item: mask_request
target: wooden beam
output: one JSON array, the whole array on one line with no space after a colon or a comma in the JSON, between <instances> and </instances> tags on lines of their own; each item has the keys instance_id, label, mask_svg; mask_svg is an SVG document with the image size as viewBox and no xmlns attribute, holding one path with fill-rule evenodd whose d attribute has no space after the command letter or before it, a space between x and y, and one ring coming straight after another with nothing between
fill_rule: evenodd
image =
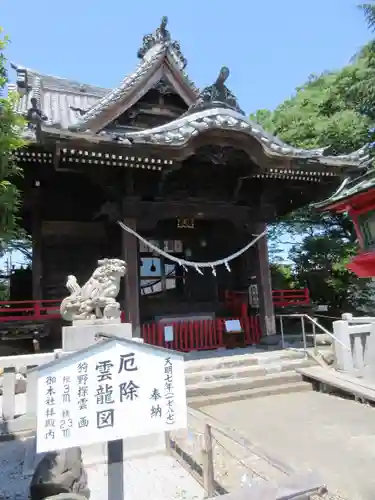
<instances>
[{"instance_id":1,"label":"wooden beam","mask_svg":"<svg viewBox=\"0 0 375 500\"><path fill-rule=\"evenodd\" d=\"M257 276L257 280L259 301L261 326L263 336L273 335L276 334L276 329L274 308L272 294L272 287L268 253L267 234L257 242L256 248L258 259L256 272ZM265 230L266 226L264 223L258 223L256 227L256 234L260 234Z\"/></svg>"},{"instance_id":2,"label":"wooden beam","mask_svg":"<svg viewBox=\"0 0 375 500\"><path fill-rule=\"evenodd\" d=\"M33 300L42 300L42 277L43 271L42 248L42 230L41 207L41 191L40 185L35 185L32 189L32 210L31 214L32 218L32 296Z\"/></svg>"},{"instance_id":3,"label":"wooden beam","mask_svg":"<svg viewBox=\"0 0 375 500\"><path fill-rule=\"evenodd\" d=\"M125 284L124 291L124 309L126 320L132 324L132 333L133 337L141 337L140 314L139 299L140 291L139 268L139 257L138 240L132 235L121 229L122 245L122 258L127 262L127 272L124 280ZM123 222L134 230L136 230L136 220L131 218L125 217L127 214L126 207L123 207Z\"/></svg>"},{"instance_id":4,"label":"wooden beam","mask_svg":"<svg viewBox=\"0 0 375 500\"><path fill-rule=\"evenodd\" d=\"M159 220L178 218L184 218L208 220L219 220L217 219L229 220L237 226L242 227L247 223L253 211L248 207L235 206L230 204L220 203L211 203L199 200L163 201L143 201L129 200L125 198L123 202L123 208L128 217L137 219L137 223L142 230L149 228L151 229L156 225Z\"/></svg>"}]
</instances>

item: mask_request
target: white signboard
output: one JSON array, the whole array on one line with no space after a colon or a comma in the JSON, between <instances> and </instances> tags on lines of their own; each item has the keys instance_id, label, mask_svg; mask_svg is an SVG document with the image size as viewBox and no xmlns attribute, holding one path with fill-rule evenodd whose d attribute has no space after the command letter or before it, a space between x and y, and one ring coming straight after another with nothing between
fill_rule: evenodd
<instances>
[{"instance_id":1,"label":"white signboard","mask_svg":"<svg viewBox=\"0 0 375 500\"><path fill-rule=\"evenodd\" d=\"M242 329L241 324L239 319L236 319L232 320L225 320L225 327L227 332L230 333L237 333L242 332Z\"/></svg>"},{"instance_id":2,"label":"white signboard","mask_svg":"<svg viewBox=\"0 0 375 500\"><path fill-rule=\"evenodd\" d=\"M164 326L164 341L167 342L173 342L174 338L174 336L173 325L168 325Z\"/></svg>"},{"instance_id":3,"label":"white signboard","mask_svg":"<svg viewBox=\"0 0 375 500\"><path fill-rule=\"evenodd\" d=\"M184 361L182 356L134 342L113 341L102 342L85 351L79 352L39 368L37 416L37 453L131 437L179 429L187 427L187 412Z\"/></svg>"}]
</instances>

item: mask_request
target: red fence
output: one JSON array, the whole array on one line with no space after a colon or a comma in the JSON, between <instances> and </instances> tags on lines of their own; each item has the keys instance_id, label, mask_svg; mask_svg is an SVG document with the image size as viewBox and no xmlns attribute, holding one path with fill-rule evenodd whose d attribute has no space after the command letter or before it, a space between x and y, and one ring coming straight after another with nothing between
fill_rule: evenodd
<instances>
[{"instance_id":1,"label":"red fence","mask_svg":"<svg viewBox=\"0 0 375 500\"><path fill-rule=\"evenodd\" d=\"M225 326L224 322L230 318L220 318L212 320L201 320L185 321L169 323L150 323L142 325L142 337L146 343L179 351L186 352L194 350L207 350L214 349L226 346L224 335ZM258 316L246 316L239 319L244 333L244 344L250 345L259 343L261 334ZM167 326L173 326L173 342L167 342L164 339L164 328Z\"/></svg>"},{"instance_id":2,"label":"red fence","mask_svg":"<svg viewBox=\"0 0 375 500\"><path fill-rule=\"evenodd\" d=\"M305 288L304 289L272 290L273 303L275 307L279 307L309 305L310 301L309 290ZM247 291L231 291L227 290L225 293L225 300L227 307L231 309L232 313L241 317L247 315L249 300L249 295Z\"/></svg>"},{"instance_id":3,"label":"red fence","mask_svg":"<svg viewBox=\"0 0 375 500\"><path fill-rule=\"evenodd\" d=\"M310 297L308 288L303 289L276 290L272 290L273 304L276 306L282 307L296 305L310 305Z\"/></svg>"},{"instance_id":4,"label":"red fence","mask_svg":"<svg viewBox=\"0 0 375 500\"><path fill-rule=\"evenodd\" d=\"M25 320L34 321L42 321L48 319L56 319L60 318L59 309L61 300L39 300L31 301L0 301L0 322L19 321ZM299 305L306 305L310 304L309 290L306 288L304 289L276 290L272 290L274 306L281 307ZM248 292L237 292L227 291L225 295L225 299L228 306L232 310L231 314L240 317L247 318L248 300Z\"/></svg>"},{"instance_id":5,"label":"red fence","mask_svg":"<svg viewBox=\"0 0 375 500\"><path fill-rule=\"evenodd\" d=\"M48 319L53 319L60 318L60 314L59 311L61 300L37 300L35 301L0 301L0 322L19 321L42 321Z\"/></svg>"}]
</instances>

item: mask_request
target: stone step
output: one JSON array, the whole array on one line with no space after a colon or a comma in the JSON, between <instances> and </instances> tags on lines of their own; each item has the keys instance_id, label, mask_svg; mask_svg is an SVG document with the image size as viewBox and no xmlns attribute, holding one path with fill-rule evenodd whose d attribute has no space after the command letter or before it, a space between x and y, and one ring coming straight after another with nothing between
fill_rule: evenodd
<instances>
[{"instance_id":1,"label":"stone step","mask_svg":"<svg viewBox=\"0 0 375 500\"><path fill-rule=\"evenodd\" d=\"M279 385L271 385L267 387L257 387L259 388L241 390L229 393L228 392L212 395L205 395L190 397L188 396L187 404L194 408L199 408L205 406L231 402L234 401L266 396L298 392L311 391L313 387L309 383L301 381L286 383Z\"/></svg>"},{"instance_id":2,"label":"stone step","mask_svg":"<svg viewBox=\"0 0 375 500\"><path fill-rule=\"evenodd\" d=\"M270 373L280 373L294 370L298 368L303 368L313 366L316 364L313 360L307 359L298 359L294 360L282 360L277 363L262 365L242 365L231 367L204 369L186 373L186 385L192 385L203 382L216 381L222 380L243 378L247 377L252 378L266 375Z\"/></svg>"},{"instance_id":3,"label":"stone step","mask_svg":"<svg viewBox=\"0 0 375 500\"><path fill-rule=\"evenodd\" d=\"M187 397L209 396L224 393L231 393L276 385L277 386L284 384L292 383L302 381L302 376L294 370L281 373L273 373L255 377L235 378L224 380L217 380L187 385Z\"/></svg>"},{"instance_id":4,"label":"stone step","mask_svg":"<svg viewBox=\"0 0 375 500\"><path fill-rule=\"evenodd\" d=\"M199 371L225 368L227 369L240 366L250 366L272 364L276 362L287 360L304 359L306 354L302 351L285 350L283 351L278 351L254 353L234 354L225 355L224 351L222 356L216 356L202 359L190 360L185 360L185 373L190 373Z\"/></svg>"}]
</instances>

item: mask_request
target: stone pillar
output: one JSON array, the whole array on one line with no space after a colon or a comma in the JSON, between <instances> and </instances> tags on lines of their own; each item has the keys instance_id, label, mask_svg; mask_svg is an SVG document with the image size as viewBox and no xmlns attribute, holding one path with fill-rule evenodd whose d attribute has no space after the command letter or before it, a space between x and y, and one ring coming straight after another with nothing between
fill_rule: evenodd
<instances>
[{"instance_id":1,"label":"stone pillar","mask_svg":"<svg viewBox=\"0 0 375 500\"><path fill-rule=\"evenodd\" d=\"M36 181L37 184L33 187L32 198L32 300L41 300L42 298L42 228L41 205L41 195L39 181Z\"/></svg>"},{"instance_id":2,"label":"stone pillar","mask_svg":"<svg viewBox=\"0 0 375 500\"><path fill-rule=\"evenodd\" d=\"M263 336L272 335L276 334L276 329L272 291L271 275L270 271L268 255L268 251L267 236L263 236L256 244L257 263L256 269L259 303L259 309L262 333ZM255 233L260 235L266 228L266 223L257 223Z\"/></svg>"},{"instance_id":3,"label":"stone pillar","mask_svg":"<svg viewBox=\"0 0 375 500\"><path fill-rule=\"evenodd\" d=\"M124 295L125 313L126 321L132 323L133 331L133 337L141 337L140 317L139 298L140 291L139 272L139 249L137 238L121 228L122 236L122 258L127 262L127 273L124 278ZM127 226L136 231L136 220L124 218L123 221Z\"/></svg>"}]
</instances>

